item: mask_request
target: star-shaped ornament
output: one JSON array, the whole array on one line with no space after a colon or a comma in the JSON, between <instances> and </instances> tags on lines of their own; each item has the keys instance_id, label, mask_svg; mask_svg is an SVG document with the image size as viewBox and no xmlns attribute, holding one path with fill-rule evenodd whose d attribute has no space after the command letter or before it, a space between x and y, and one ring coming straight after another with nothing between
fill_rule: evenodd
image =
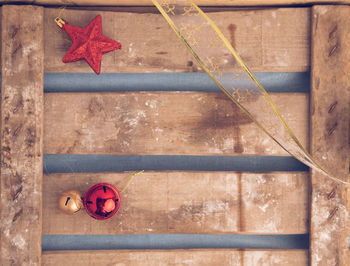
<instances>
[{"instance_id":1,"label":"star-shaped ornament","mask_svg":"<svg viewBox=\"0 0 350 266\"><path fill-rule=\"evenodd\" d=\"M100 15L97 15L93 21L85 28L76 27L69 24L60 18L56 18L55 20L59 27L61 27L70 37L73 42L72 46L70 48L66 54L62 59L63 62L66 63L78 61L84 59L90 66L96 74L100 74L102 54L118 49L121 49L121 44L118 42L106 37L102 35L102 19Z\"/></svg>"}]
</instances>

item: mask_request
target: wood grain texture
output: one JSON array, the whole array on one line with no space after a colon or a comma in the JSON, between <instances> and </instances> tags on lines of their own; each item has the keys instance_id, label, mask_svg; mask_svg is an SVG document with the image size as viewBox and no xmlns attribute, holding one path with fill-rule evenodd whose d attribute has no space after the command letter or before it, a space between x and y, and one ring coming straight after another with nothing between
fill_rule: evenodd
<instances>
[{"instance_id":1,"label":"wood grain texture","mask_svg":"<svg viewBox=\"0 0 350 266\"><path fill-rule=\"evenodd\" d=\"M43 126L43 8L30 6L5 6L2 9L2 79L1 146L1 234L1 247L0 260L2 265L39 265L41 258L42 206L42 190Z\"/></svg>"},{"instance_id":2,"label":"wood grain texture","mask_svg":"<svg viewBox=\"0 0 350 266\"><path fill-rule=\"evenodd\" d=\"M278 265L291 265L307 266L307 250L243 250L221 249L203 249L199 250L194 249L192 250L130 250L108 251L70 251L48 252L43 252L43 266L49 266L64 265L68 266L103 265L127 265L134 266L138 265L149 266L172 265L200 265L207 266L218 265L233 266L256 265L267 265L271 266Z\"/></svg>"},{"instance_id":3,"label":"wood grain texture","mask_svg":"<svg viewBox=\"0 0 350 266\"><path fill-rule=\"evenodd\" d=\"M132 173L93 173L53 174L45 175L43 189L43 234L128 234L195 233L212 234L243 233L282 234L302 234L308 232L308 196L307 173L299 172L253 173L218 172L147 172L136 177L133 182L122 196L122 207L116 216L106 221L101 226L101 221L95 220L82 211L73 216L62 214L57 207L58 200L60 193L72 189L78 189L83 195L94 183L103 182L117 184Z\"/></svg>"},{"instance_id":4,"label":"wood grain texture","mask_svg":"<svg viewBox=\"0 0 350 266\"><path fill-rule=\"evenodd\" d=\"M313 13L312 18L313 22L312 31L312 71L311 102L311 151L314 157L327 169L340 178L349 181L349 133L350 113L349 106L350 94L349 90L350 84L350 46L348 40L350 32L350 7L342 6L316 6L312 8ZM349 265L348 255L349 251L350 216L349 201L350 197L349 188L329 180L312 170L311 176L312 180L311 211L310 260L312 265Z\"/></svg>"},{"instance_id":5,"label":"wood grain texture","mask_svg":"<svg viewBox=\"0 0 350 266\"><path fill-rule=\"evenodd\" d=\"M268 72L280 72L305 71L309 70L310 8L282 8L280 9L221 12L209 13L210 16L253 71ZM196 63L193 57L160 14L142 14L119 12L65 10L61 16L69 23L81 27L86 27L97 14L101 14L103 19L103 34L122 43L122 49L103 55L101 72L123 72L127 73L150 72L198 72L202 71ZM53 20L60 11L56 9L45 9L45 72L93 72L85 61L65 64L61 61L71 45L68 35L59 28ZM238 65L234 63L232 57L227 54L223 59L227 59L227 71L234 71L240 69Z\"/></svg>"},{"instance_id":6,"label":"wood grain texture","mask_svg":"<svg viewBox=\"0 0 350 266\"><path fill-rule=\"evenodd\" d=\"M210 6L274 6L279 5L284 6L288 5L313 4L350 4L350 0L193 0L197 5ZM145 6L153 5L151 0L118 0L117 2L114 0L70 0L68 3L67 0L24 0L20 1L14 0L0 0L0 3L7 3L12 1L18 3L18 2L29 3L33 3L43 5L51 5L86 6L95 6L99 5L104 6ZM161 0L158 2L162 2Z\"/></svg>"},{"instance_id":7,"label":"wood grain texture","mask_svg":"<svg viewBox=\"0 0 350 266\"><path fill-rule=\"evenodd\" d=\"M125 93L52 93L45 95L45 102L44 149L45 153L94 154L162 154L213 155L289 155L268 137L233 103L222 93L182 92L127 92ZM308 145L308 95L301 93L270 94L283 115L303 144ZM248 103L252 108L256 108L259 120L265 114L259 111L264 101L260 96ZM276 125L276 131L282 131L282 125Z\"/></svg>"}]
</instances>

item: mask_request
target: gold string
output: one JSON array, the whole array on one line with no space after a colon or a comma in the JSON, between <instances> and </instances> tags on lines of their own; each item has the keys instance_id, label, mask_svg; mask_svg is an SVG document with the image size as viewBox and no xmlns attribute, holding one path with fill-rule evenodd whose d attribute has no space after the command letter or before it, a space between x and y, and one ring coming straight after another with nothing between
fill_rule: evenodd
<instances>
[{"instance_id":1,"label":"gold string","mask_svg":"<svg viewBox=\"0 0 350 266\"><path fill-rule=\"evenodd\" d=\"M297 145L300 150L304 153L304 157L297 156L293 154L266 129L262 124L258 122L252 114L230 94L228 90L220 83L197 54L166 12L158 2L157 0L152 0L153 3L158 9L170 26L185 45L203 69L224 93L243 111L249 116L254 123L283 149L290 154L305 164L323 174L329 178L335 181L346 185L350 185L350 182L347 182L335 177L326 171L306 150L283 118L276 106L266 91L247 66L235 50L215 24L196 4L190 1L191 5L203 16L223 42L240 65L250 78L257 86L263 95L277 117L290 136Z\"/></svg>"},{"instance_id":2,"label":"gold string","mask_svg":"<svg viewBox=\"0 0 350 266\"><path fill-rule=\"evenodd\" d=\"M55 18L57 19L61 18L62 13L64 12L67 6L63 6L59 8L60 10L60 11L57 17Z\"/></svg>"},{"instance_id":3,"label":"gold string","mask_svg":"<svg viewBox=\"0 0 350 266\"><path fill-rule=\"evenodd\" d=\"M145 171L143 170L140 171L135 173L127 178L125 178L118 183L117 186L118 187L120 187L122 183L126 182L126 184L120 191L121 194L126 191L126 190L136 176L143 173Z\"/></svg>"},{"instance_id":4,"label":"gold string","mask_svg":"<svg viewBox=\"0 0 350 266\"><path fill-rule=\"evenodd\" d=\"M196 7L197 11L207 20L223 42L230 51L234 57L240 65L260 90L276 115L288 133L298 146L312 163L319 169L312 168L316 170L319 170L328 177L335 181L340 182L347 185L350 185L350 182L347 182L333 176L324 169L308 152L303 146L299 140L291 129L286 122L277 108L275 104L267 92L248 67L235 50L230 43L211 19L198 7L195 3L191 2L192 5Z\"/></svg>"}]
</instances>

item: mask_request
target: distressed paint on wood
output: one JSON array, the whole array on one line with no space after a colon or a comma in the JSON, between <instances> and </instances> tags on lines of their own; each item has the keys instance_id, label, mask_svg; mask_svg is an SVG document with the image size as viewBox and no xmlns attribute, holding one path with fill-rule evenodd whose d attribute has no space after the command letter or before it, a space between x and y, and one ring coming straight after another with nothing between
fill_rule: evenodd
<instances>
[{"instance_id":1,"label":"distressed paint on wood","mask_svg":"<svg viewBox=\"0 0 350 266\"><path fill-rule=\"evenodd\" d=\"M309 70L310 8L282 8L281 9L237 11L209 13L211 17L248 65L254 71L264 72L305 71ZM62 17L73 26L86 27L97 14L101 14L103 19L103 34L122 43L122 49L103 55L101 71L118 73L159 72L203 72L196 63L194 59L161 15L148 13L143 14L120 12L64 10ZM59 13L59 9L45 9L45 72L88 72L92 71L85 61L65 64L61 60L71 45L69 37L55 24L54 19ZM233 62L232 57L227 54L227 70L234 71L240 70L239 66Z\"/></svg>"},{"instance_id":2,"label":"distressed paint on wood","mask_svg":"<svg viewBox=\"0 0 350 266\"><path fill-rule=\"evenodd\" d=\"M290 5L311 4L350 4L350 0L193 0L197 5L210 6L271 6L281 5L282 6ZM146 6L153 5L151 0L118 0L118 3L114 0L71 0L68 2L65 0L23 0L19 2L28 3L35 3L43 5L51 5L88 6L95 6L99 5L104 6ZM5 0L0 0L0 3L5 2L9 2ZM163 1L157 0L161 3Z\"/></svg>"},{"instance_id":3,"label":"distressed paint on wood","mask_svg":"<svg viewBox=\"0 0 350 266\"><path fill-rule=\"evenodd\" d=\"M78 189L83 195L94 183L103 182L117 184L132 173L87 173L55 174L45 175L43 189L43 234L129 234L194 233L213 234L242 233L285 234L302 234L308 232L308 196L307 173L302 172L250 173L220 172L147 172L136 177L122 197L122 204L121 209L113 219L108 220L101 226L101 222L90 217L83 211L73 216L62 214L57 207L57 203L60 193L72 189Z\"/></svg>"},{"instance_id":4,"label":"distressed paint on wood","mask_svg":"<svg viewBox=\"0 0 350 266\"><path fill-rule=\"evenodd\" d=\"M205 266L220 265L234 266L255 265L267 265L271 266L278 265L291 265L307 266L307 250L244 250L222 249L203 249L199 250L194 249L192 250L129 250L107 251L75 251L43 252L43 265L48 266L55 266L59 264L70 266L80 266L101 264L102 265L127 265L134 266L138 265L149 266L172 265L201 265Z\"/></svg>"},{"instance_id":5,"label":"distressed paint on wood","mask_svg":"<svg viewBox=\"0 0 350 266\"><path fill-rule=\"evenodd\" d=\"M350 84L350 47L348 38L350 33L350 7L344 6L314 6L312 10L312 71L311 102L311 154L332 173L349 182L349 134L350 112L349 106L350 94L349 90ZM349 201L350 197L349 188L329 180L312 170L311 174L312 184L311 206L310 259L311 265L349 265L348 255L349 251L349 236L350 230Z\"/></svg>"},{"instance_id":6,"label":"distressed paint on wood","mask_svg":"<svg viewBox=\"0 0 350 266\"><path fill-rule=\"evenodd\" d=\"M211 155L289 155L268 137L233 103L222 93L180 92L128 92L126 93L57 93L45 95L45 131L44 145L45 153L94 154L164 154ZM308 95L301 93L270 94L283 115L303 144L308 145ZM262 118L264 114L258 111L265 102L260 96L249 103ZM277 125L276 131L282 130L282 125Z\"/></svg>"},{"instance_id":7,"label":"distressed paint on wood","mask_svg":"<svg viewBox=\"0 0 350 266\"><path fill-rule=\"evenodd\" d=\"M1 124L1 220L0 225L1 247L0 260L2 265L39 265L41 260L42 205L41 204L42 190L43 126L43 7L23 6L6 6L2 6L2 101Z\"/></svg>"}]
</instances>

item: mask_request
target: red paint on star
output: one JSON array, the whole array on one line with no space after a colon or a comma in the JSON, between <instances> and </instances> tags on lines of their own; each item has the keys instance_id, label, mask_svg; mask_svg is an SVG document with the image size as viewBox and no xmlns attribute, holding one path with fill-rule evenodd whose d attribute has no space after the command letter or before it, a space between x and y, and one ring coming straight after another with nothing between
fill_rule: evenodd
<instances>
[{"instance_id":1,"label":"red paint on star","mask_svg":"<svg viewBox=\"0 0 350 266\"><path fill-rule=\"evenodd\" d=\"M100 74L102 54L118 49L121 49L121 44L118 42L106 37L102 35L102 19L100 15L97 15L94 20L90 22L90 23L86 28L82 28L70 25L68 23L64 23L62 29L65 30L70 37L73 42L72 46L70 48L62 60L65 63L73 62L78 61L84 59L90 66L94 70L96 74Z\"/></svg>"}]
</instances>

